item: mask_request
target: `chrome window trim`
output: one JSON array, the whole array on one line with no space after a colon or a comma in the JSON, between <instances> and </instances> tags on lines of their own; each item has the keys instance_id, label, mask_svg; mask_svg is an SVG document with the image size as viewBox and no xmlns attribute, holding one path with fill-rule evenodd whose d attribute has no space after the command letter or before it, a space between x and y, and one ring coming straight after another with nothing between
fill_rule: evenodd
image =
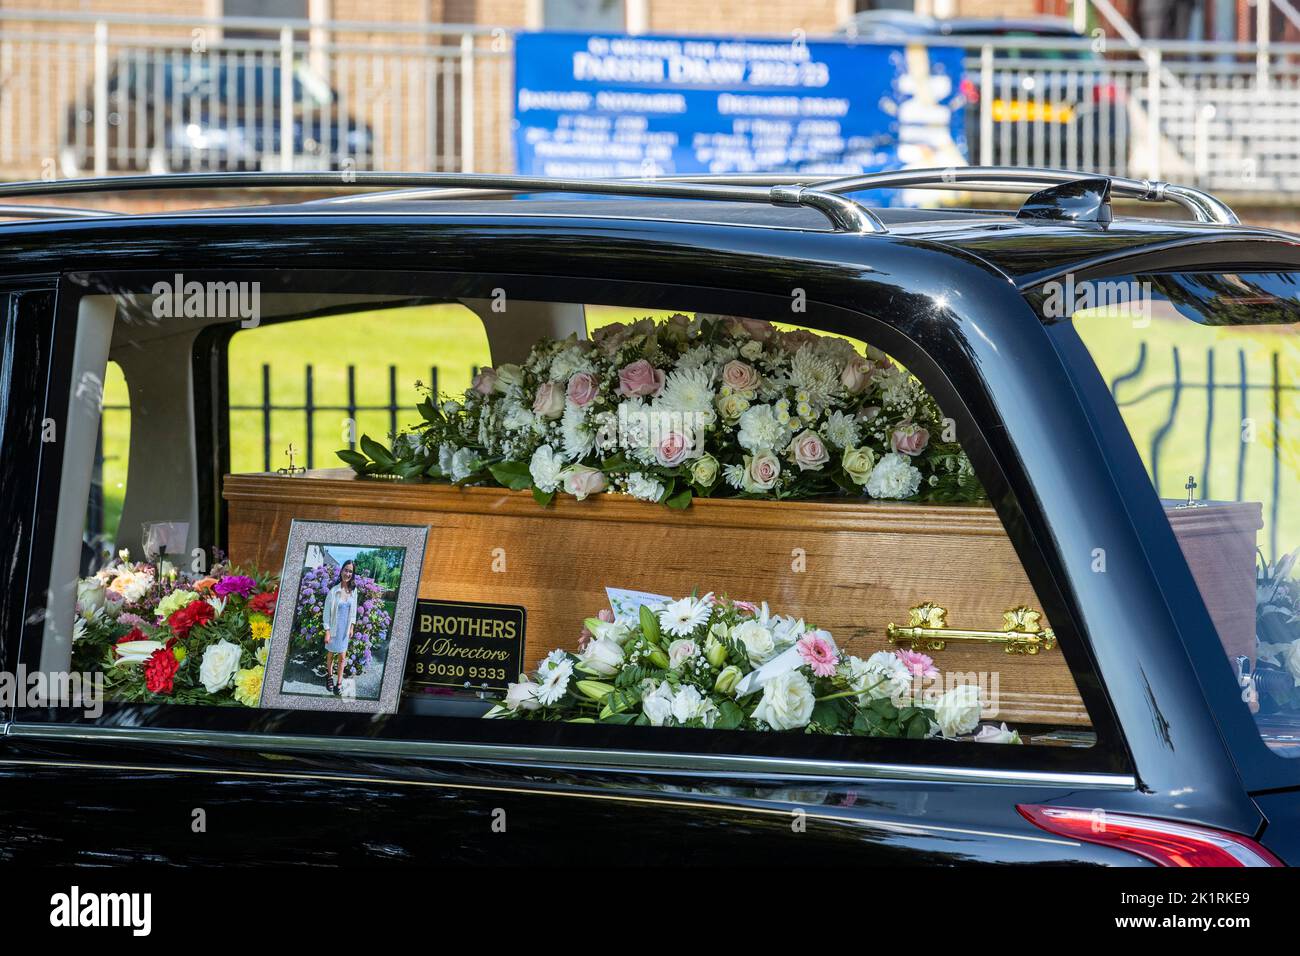
<instances>
[{"instance_id":1,"label":"chrome window trim","mask_svg":"<svg viewBox=\"0 0 1300 956\"><path fill-rule=\"evenodd\" d=\"M5 728L8 736L40 739L180 745L241 749L344 753L351 755L446 760L493 764L516 763L629 772L666 772L795 779L822 778L893 780L907 782L1051 786L1130 791L1137 787L1134 775L986 769L935 765L866 763L778 757L735 756L632 750L606 750L503 744L478 744L374 738L340 738L156 728L128 728L73 724L13 723Z\"/></svg>"}]
</instances>

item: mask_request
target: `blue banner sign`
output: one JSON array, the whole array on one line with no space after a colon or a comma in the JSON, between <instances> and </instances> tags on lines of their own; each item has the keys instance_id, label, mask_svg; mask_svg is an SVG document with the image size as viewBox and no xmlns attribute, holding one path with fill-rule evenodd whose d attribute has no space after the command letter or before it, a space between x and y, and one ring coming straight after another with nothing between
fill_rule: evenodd
<instances>
[{"instance_id":1,"label":"blue banner sign","mask_svg":"<svg viewBox=\"0 0 1300 956\"><path fill-rule=\"evenodd\" d=\"M516 36L516 166L521 174L587 178L642 177L695 173L798 172L834 175L902 168L965 164L961 88L962 50L854 42L597 35L544 32Z\"/></svg>"}]
</instances>

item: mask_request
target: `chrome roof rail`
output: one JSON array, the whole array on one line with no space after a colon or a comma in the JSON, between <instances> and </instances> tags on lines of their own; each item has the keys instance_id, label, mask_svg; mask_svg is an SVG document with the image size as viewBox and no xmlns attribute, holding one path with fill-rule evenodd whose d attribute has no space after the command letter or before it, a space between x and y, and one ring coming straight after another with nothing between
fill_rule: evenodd
<instances>
[{"instance_id":1,"label":"chrome roof rail","mask_svg":"<svg viewBox=\"0 0 1300 956\"><path fill-rule=\"evenodd\" d=\"M1152 202L1173 201L1188 210L1199 223L1239 224L1239 220L1231 208L1209 193L1189 187L1159 181L1141 180L1061 169L971 166L901 170L818 180L813 185L820 192L842 194L878 188L929 188L997 192L1036 192L1045 185L1056 185L1081 180L1109 179L1113 196Z\"/></svg>"},{"instance_id":2,"label":"chrome roof rail","mask_svg":"<svg viewBox=\"0 0 1300 956\"><path fill-rule=\"evenodd\" d=\"M30 205L24 204L0 204L0 218L17 218L39 220L97 218L113 217L120 214L104 210Z\"/></svg>"},{"instance_id":3,"label":"chrome roof rail","mask_svg":"<svg viewBox=\"0 0 1300 956\"><path fill-rule=\"evenodd\" d=\"M800 183L798 177L781 177L782 183L769 186L662 180L582 180L483 174L350 172L346 174L305 172L289 173L227 172L108 177L51 181L0 183L0 198L18 196L49 196L81 193L224 188L347 188L384 187L438 189L503 190L516 193L574 193L646 198L678 198L808 207L823 214L836 232L859 234L885 233L885 226L874 213L846 196L818 191ZM384 202L402 196L391 192L384 194ZM350 198L359 202L371 197L358 195Z\"/></svg>"}]
</instances>

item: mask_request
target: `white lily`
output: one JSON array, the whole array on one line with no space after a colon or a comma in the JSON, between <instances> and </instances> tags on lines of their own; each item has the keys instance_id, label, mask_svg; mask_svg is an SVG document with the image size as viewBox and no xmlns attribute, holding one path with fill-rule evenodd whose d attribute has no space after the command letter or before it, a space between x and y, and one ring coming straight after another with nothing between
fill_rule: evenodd
<instances>
[{"instance_id":1,"label":"white lily","mask_svg":"<svg viewBox=\"0 0 1300 956\"><path fill-rule=\"evenodd\" d=\"M151 640L137 640L125 642L115 645L115 651L119 657L114 665L142 663L148 659L153 653L165 646L162 642Z\"/></svg>"}]
</instances>

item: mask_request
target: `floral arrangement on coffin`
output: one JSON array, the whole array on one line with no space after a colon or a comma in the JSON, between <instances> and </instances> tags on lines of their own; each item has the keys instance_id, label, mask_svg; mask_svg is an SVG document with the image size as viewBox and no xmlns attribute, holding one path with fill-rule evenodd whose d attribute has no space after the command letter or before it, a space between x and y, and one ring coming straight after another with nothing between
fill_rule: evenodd
<instances>
[{"instance_id":1,"label":"floral arrangement on coffin","mask_svg":"<svg viewBox=\"0 0 1300 956\"><path fill-rule=\"evenodd\" d=\"M586 620L579 653L552 650L532 677L509 685L505 699L484 715L490 718L560 720L569 722L738 729L913 738L970 738L980 742L1021 743L1017 731L978 723L982 707L978 686L964 683L936 696L922 692L921 684L941 678L930 657L913 651L878 652L865 659L841 653L829 631L808 627L803 620L772 613L767 606L706 596L641 606L638 620L616 621L610 611Z\"/></svg>"},{"instance_id":2,"label":"floral arrangement on coffin","mask_svg":"<svg viewBox=\"0 0 1300 956\"><path fill-rule=\"evenodd\" d=\"M103 672L108 696L114 700L258 706L278 590L273 577L254 572L246 573L219 563L202 576L182 574L164 561L157 581L152 564L132 562L124 549L113 564L78 582L73 649L73 669Z\"/></svg>"},{"instance_id":3,"label":"floral arrangement on coffin","mask_svg":"<svg viewBox=\"0 0 1300 956\"><path fill-rule=\"evenodd\" d=\"M1260 712L1264 714L1286 713L1300 715L1300 583L1292 575L1300 550L1288 554L1270 565L1259 555L1257 567L1257 583L1256 628L1257 646L1255 682Z\"/></svg>"},{"instance_id":4,"label":"floral arrangement on coffin","mask_svg":"<svg viewBox=\"0 0 1300 956\"><path fill-rule=\"evenodd\" d=\"M764 320L677 315L661 323L648 319L598 328L590 339L541 340L522 365L506 364L480 371L462 399L438 401L430 394L417 406L423 421L388 448L364 435L358 451L342 450L338 456L363 476L446 479L458 484L495 484L529 490L545 506L561 491L581 499L610 490L684 509L694 497L804 498L833 494L867 495L879 499L970 501L984 498L983 491L936 403L915 378L872 347L861 354L848 340L801 330L784 332Z\"/></svg>"},{"instance_id":5,"label":"floral arrangement on coffin","mask_svg":"<svg viewBox=\"0 0 1300 956\"><path fill-rule=\"evenodd\" d=\"M346 653L345 676L352 677L362 674L372 661L374 651L388 638L392 623L391 616L383 599L384 590L373 578L358 574L355 580L360 599L352 637ZM297 612L291 645L297 651L317 652L324 647L324 606L329 590L336 581L336 570L326 564L304 571L300 582Z\"/></svg>"}]
</instances>

